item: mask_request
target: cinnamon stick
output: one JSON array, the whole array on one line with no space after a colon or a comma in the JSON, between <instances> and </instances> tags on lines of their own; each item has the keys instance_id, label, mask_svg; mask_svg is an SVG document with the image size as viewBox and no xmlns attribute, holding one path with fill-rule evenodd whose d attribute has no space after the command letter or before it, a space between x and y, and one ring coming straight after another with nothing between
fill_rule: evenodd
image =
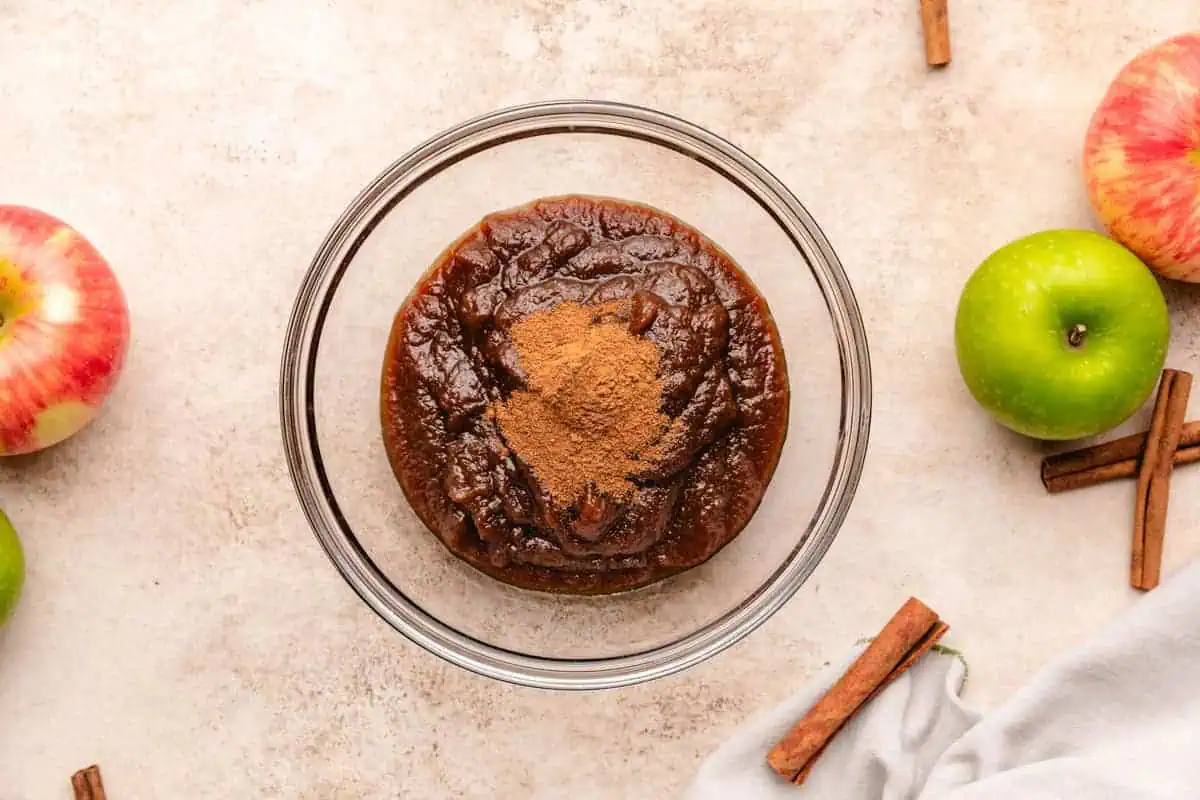
<instances>
[{"instance_id":1,"label":"cinnamon stick","mask_svg":"<svg viewBox=\"0 0 1200 800\"><path fill-rule=\"evenodd\" d=\"M92 765L78 771L72 775L71 782L74 793L75 800L106 800L106 795L98 765Z\"/></svg>"},{"instance_id":2,"label":"cinnamon stick","mask_svg":"<svg viewBox=\"0 0 1200 800\"><path fill-rule=\"evenodd\" d=\"M929 607L916 598L910 598L864 650L847 671L774 746L767 755L767 762L774 771L796 784L802 783L827 745L855 713L925 654L949 629Z\"/></svg>"},{"instance_id":3,"label":"cinnamon stick","mask_svg":"<svg viewBox=\"0 0 1200 800\"><path fill-rule=\"evenodd\" d=\"M880 684L867 698L864 705L880 693L897 678L913 665L924 655L942 638L949 629L949 625L939 620L920 641L914 646L900 663ZM831 736L808 761L792 780L793 784L800 785L805 780L813 767L832 739Z\"/></svg>"},{"instance_id":4,"label":"cinnamon stick","mask_svg":"<svg viewBox=\"0 0 1200 800\"><path fill-rule=\"evenodd\" d=\"M1077 450L1052 455L1045 458L1042 465L1042 480L1046 482L1073 473L1082 472L1132 459L1140 459L1144 451L1148 437L1148 431L1130 435ZM1181 429L1180 442L1180 449L1200 445L1200 421L1193 421L1185 424Z\"/></svg>"},{"instance_id":5,"label":"cinnamon stick","mask_svg":"<svg viewBox=\"0 0 1200 800\"><path fill-rule=\"evenodd\" d=\"M1185 418L1192 380L1191 373L1168 369L1163 371L1145 451L1138 475L1131 567L1131 585L1142 590L1150 590L1159 585L1171 476Z\"/></svg>"},{"instance_id":6,"label":"cinnamon stick","mask_svg":"<svg viewBox=\"0 0 1200 800\"><path fill-rule=\"evenodd\" d=\"M1111 480L1137 475L1149 435L1148 431L1072 451L1048 456L1042 461L1041 478L1047 492L1054 493L1091 486ZM1179 444L1173 458L1173 465L1178 466L1200 461L1200 421L1186 422L1181 429Z\"/></svg>"},{"instance_id":7,"label":"cinnamon stick","mask_svg":"<svg viewBox=\"0 0 1200 800\"><path fill-rule=\"evenodd\" d=\"M1139 470L1136 489L1131 554L1130 583L1135 588L1141 588L1144 572L1145 524L1150 478L1156 466L1166 423L1166 411L1174 376L1174 370L1164 370L1160 379L1147 438L1146 447Z\"/></svg>"},{"instance_id":8,"label":"cinnamon stick","mask_svg":"<svg viewBox=\"0 0 1200 800\"><path fill-rule=\"evenodd\" d=\"M1101 464L1088 469L1048 478L1043 477L1043 483L1049 493L1057 493L1094 486L1106 482L1119 479L1135 477L1138 473L1141 460L1141 455L1108 464ZM1171 463L1176 467L1200 462L1200 446L1192 446L1176 449Z\"/></svg>"},{"instance_id":9,"label":"cinnamon stick","mask_svg":"<svg viewBox=\"0 0 1200 800\"><path fill-rule=\"evenodd\" d=\"M925 44L926 61L929 66L942 66L948 64L951 59L948 11L948 0L921 0L920 8Z\"/></svg>"}]
</instances>

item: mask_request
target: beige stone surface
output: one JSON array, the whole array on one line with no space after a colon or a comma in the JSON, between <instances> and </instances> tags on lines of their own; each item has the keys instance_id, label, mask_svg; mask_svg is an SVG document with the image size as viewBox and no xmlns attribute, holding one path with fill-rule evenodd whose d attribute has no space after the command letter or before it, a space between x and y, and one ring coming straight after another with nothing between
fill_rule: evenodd
<instances>
[{"instance_id":1,"label":"beige stone surface","mask_svg":"<svg viewBox=\"0 0 1200 800\"><path fill-rule=\"evenodd\" d=\"M0 800L68 798L67 775L96 760L104 766L113 800L264 798L658 798L676 796L702 757L748 716L783 698L915 593L939 609L971 664L970 701L984 707L1000 702L1047 660L1135 599L1125 587L1131 484L1047 498L1035 477L1039 448L995 429L971 404L954 369L950 323L958 290L975 262L1012 237L1048 226L1091 226L1079 173L1081 139L1091 110L1117 66L1144 46L1196 23L1193 5L1172 0L951 2L955 63L943 72L925 70L916 0L653 0L439 0L0 1L0 201L43 206L78 226L112 259L131 300L134 337L126 374L104 416L81 436L41 456L0 463L0 502L23 533L29 560L28 590L16 621L0 637ZM673 111L735 140L786 181L821 222L852 278L871 335L876 416L865 478L843 533L813 579L779 615L738 647L687 673L637 688L592 695L560 695L496 685L441 663L391 631L345 586L320 551L295 502L282 458L275 392L282 333L296 285L330 223L364 183L413 144L467 116L521 101L570 96L625 100ZM1168 571L1200 547L1200 473L1180 473L1171 509ZM1196 370L1197 294L1173 287L1173 365Z\"/></svg>"}]
</instances>

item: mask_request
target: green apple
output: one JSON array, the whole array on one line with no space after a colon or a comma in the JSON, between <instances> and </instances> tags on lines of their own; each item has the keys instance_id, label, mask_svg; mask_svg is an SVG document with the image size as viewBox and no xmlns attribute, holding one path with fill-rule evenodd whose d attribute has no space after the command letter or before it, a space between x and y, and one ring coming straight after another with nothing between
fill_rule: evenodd
<instances>
[{"instance_id":1,"label":"green apple","mask_svg":"<svg viewBox=\"0 0 1200 800\"><path fill-rule=\"evenodd\" d=\"M965 285L957 307L955 337L958 366L971 395L996 421L1021 434L1042 440L1070 440L1096 435L1117 426L1143 405L1154 390L1165 361L1170 329L1166 300L1150 270L1129 250L1101 234L1084 230L1048 230L1020 238L998 249L979 265Z\"/></svg>"},{"instance_id":2,"label":"green apple","mask_svg":"<svg viewBox=\"0 0 1200 800\"><path fill-rule=\"evenodd\" d=\"M0 626L4 625L14 612L22 591L25 574L25 565L22 545L12 525L5 514L0 511Z\"/></svg>"}]
</instances>

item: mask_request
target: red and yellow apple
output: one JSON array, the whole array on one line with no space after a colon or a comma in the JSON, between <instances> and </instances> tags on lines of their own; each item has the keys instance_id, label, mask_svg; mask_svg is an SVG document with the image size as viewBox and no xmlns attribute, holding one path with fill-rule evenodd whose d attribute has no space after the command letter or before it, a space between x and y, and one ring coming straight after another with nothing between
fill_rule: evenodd
<instances>
[{"instance_id":1,"label":"red and yellow apple","mask_svg":"<svg viewBox=\"0 0 1200 800\"><path fill-rule=\"evenodd\" d=\"M94 419L121 374L131 334L126 298L110 266L93 245L74 228L48 213L24 206L0 205L0 455L25 454L43 449L71 437Z\"/></svg>"},{"instance_id":2,"label":"red and yellow apple","mask_svg":"<svg viewBox=\"0 0 1200 800\"><path fill-rule=\"evenodd\" d=\"M1169 38L1141 52L1119 71L1092 117L1086 136L1083 166L1090 203L1107 232L1163 277L1200 283L1200 31Z\"/></svg>"}]
</instances>

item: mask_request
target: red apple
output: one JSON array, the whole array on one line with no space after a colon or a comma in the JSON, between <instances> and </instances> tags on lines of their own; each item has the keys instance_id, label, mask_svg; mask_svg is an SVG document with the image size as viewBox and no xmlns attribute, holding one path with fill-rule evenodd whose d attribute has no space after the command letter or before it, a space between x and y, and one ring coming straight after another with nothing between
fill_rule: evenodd
<instances>
[{"instance_id":1,"label":"red apple","mask_svg":"<svg viewBox=\"0 0 1200 800\"><path fill-rule=\"evenodd\" d=\"M1172 37L1140 53L1119 71L1091 119L1085 142L1084 172L1091 205L1108 232L1163 277L1200 283L1200 31Z\"/></svg>"},{"instance_id":2,"label":"red apple","mask_svg":"<svg viewBox=\"0 0 1200 800\"><path fill-rule=\"evenodd\" d=\"M0 205L0 456L30 453L63 441L91 422L120 377L131 333L126 299L110 266L93 245L72 227L45 212L22 206Z\"/></svg>"}]
</instances>

